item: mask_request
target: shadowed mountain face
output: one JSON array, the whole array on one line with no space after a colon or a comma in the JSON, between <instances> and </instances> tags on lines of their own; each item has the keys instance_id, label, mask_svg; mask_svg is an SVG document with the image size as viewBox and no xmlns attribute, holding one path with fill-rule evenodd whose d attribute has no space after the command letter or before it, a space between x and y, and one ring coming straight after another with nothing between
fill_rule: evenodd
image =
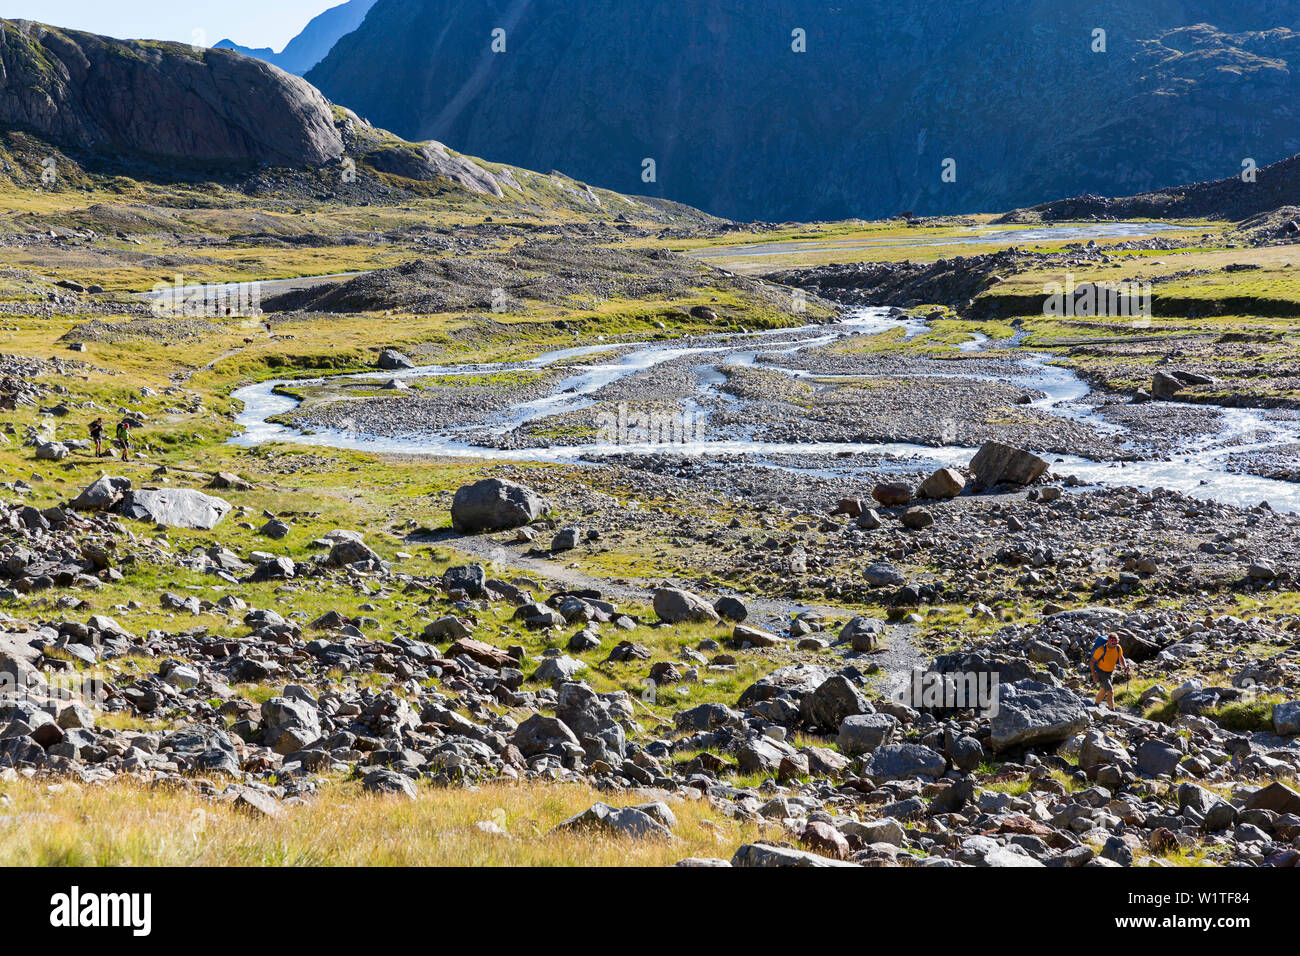
<instances>
[{"instance_id":1,"label":"shadowed mountain face","mask_svg":"<svg viewBox=\"0 0 1300 956\"><path fill-rule=\"evenodd\" d=\"M1219 218L1238 221L1288 207L1300 207L1300 154L1267 166L1214 181L1168 187L1130 197L1116 198L1086 195L1055 201L1024 210L1014 211L1001 218L1009 222L1034 220L1063 221L1092 218Z\"/></svg>"},{"instance_id":2,"label":"shadowed mountain face","mask_svg":"<svg viewBox=\"0 0 1300 956\"><path fill-rule=\"evenodd\" d=\"M196 163L315 165L342 157L345 148L330 103L310 84L261 61L223 50L206 50L175 43L118 40L21 21L0 21L0 127L29 130L52 142L78 149Z\"/></svg>"},{"instance_id":3,"label":"shadowed mountain face","mask_svg":"<svg viewBox=\"0 0 1300 956\"><path fill-rule=\"evenodd\" d=\"M349 0L323 12L311 20L299 35L293 38L279 54L270 48L250 48L241 46L230 39L224 39L215 44L215 48L228 49L269 62L294 75L302 75L325 57L340 37L356 29L374 4L376 0Z\"/></svg>"},{"instance_id":4,"label":"shadowed mountain face","mask_svg":"<svg viewBox=\"0 0 1300 956\"><path fill-rule=\"evenodd\" d=\"M1082 193L1117 195L1230 175L1249 157L1261 166L1300 151L1300 7L1291 0L1148 0L918 0L908 3L791 3L787 0L605 0L600 5L543 3L536 0L378 0L366 20L307 75L328 97L409 138L436 138L468 151L535 168L557 168L599 186L680 200L732 218L802 219L1000 210ZM493 30L504 30L504 52L493 51ZM1097 30L1105 30L1105 52L1094 52ZM654 160L655 181L647 181L646 159ZM794 51L801 30L807 52Z\"/></svg>"}]
</instances>

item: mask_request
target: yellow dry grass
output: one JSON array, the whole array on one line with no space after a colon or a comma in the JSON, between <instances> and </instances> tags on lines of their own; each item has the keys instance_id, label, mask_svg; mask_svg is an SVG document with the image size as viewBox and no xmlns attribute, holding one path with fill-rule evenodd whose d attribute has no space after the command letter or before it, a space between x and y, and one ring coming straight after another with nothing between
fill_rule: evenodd
<instances>
[{"instance_id":1,"label":"yellow dry grass","mask_svg":"<svg viewBox=\"0 0 1300 956\"><path fill-rule=\"evenodd\" d=\"M320 794L269 819L180 788L149 788L130 781L87 787L21 780L0 785L0 866L664 866L692 856L729 858L737 847L762 835L753 825L738 825L701 800L675 800L670 805L678 821L674 841L622 839L593 833L551 833L555 824L601 800L614 806L646 802L645 794L603 794L586 785L553 783L491 784L475 789L419 787L418 800L367 795L354 783L328 783ZM477 823L496 822L505 835L484 832Z\"/></svg>"}]
</instances>

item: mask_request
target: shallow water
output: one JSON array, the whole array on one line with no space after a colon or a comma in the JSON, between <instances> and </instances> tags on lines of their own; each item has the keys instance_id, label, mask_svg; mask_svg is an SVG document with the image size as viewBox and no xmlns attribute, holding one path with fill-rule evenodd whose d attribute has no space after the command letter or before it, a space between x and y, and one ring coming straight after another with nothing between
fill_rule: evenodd
<instances>
[{"instance_id":1,"label":"shallow water","mask_svg":"<svg viewBox=\"0 0 1300 956\"><path fill-rule=\"evenodd\" d=\"M755 333L734 333L682 342L587 346L554 351L525 362L422 367L406 371L362 373L345 379L362 380L482 373L509 369L561 367L567 361L625 348L609 361L576 367L545 396L514 406L487 426L475 425L472 430L503 434L526 422L593 405L592 394L612 383L667 362L694 356L705 360L695 367L700 399L736 400L719 389L727 379L718 366L755 364L761 354L792 354L851 335L876 333L902 325L910 336L925 330L917 319L893 319L886 308L861 309L837 323ZM593 443L563 447L504 449L476 445L462 437L469 428L395 437L326 428L307 434L265 419L291 411L297 400L273 394L280 381L251 385L233 393L245 406L237 421L245 431L231 442L247 446L273 441L384 452L418 453L470 458L563 461L595 456L662 454L685 456L743 455L754 464L791 468L766 462L768 456L795 455L806 457L858 454L905 459L883 465L883 470L967 465L976 449L898 443L766 442L726 436L669 444ZM1073 474L1090 484L1162 487L1239 506L1252 506L1266 500L1277 510L1300 512L1300 484L1228 472L1222 460L1230 455L1300 441L1300 422L1268 419L1260 410L1224 409L1218 434L1192 437L1169 461L1099 462L1073 456L1048 456L1058 474ZM1028 352L1016 360L1016 374L984 375L933 373L928 377L979 378L1043 392L1032 404L1046 412L1071 418L1112 434L1124 433L1124 427L1104 420L1094 407L1081 403L1091 389L1069 369L1049 364L1047 356ZM818 375L801 369L762 365L798 377L862 377ZM826 466L794 470L843 476L846 472L829 461ZM990 344L982 335L965 346L973 352ZM703 403L691 400L686 410L703 417Z\"/></svg>"},{"instance_id":2,"label":"shallow water","mask_svg":"<svg viewBox=\"0 0 1300 956\"><path fill-rule=\"evenodd\" d=\"M1086 241L1090 239L1136 237L1172 231L1185 231L1185 227L1167 223L1110 222L1078 225L1049 226L1029 229L1003 228L985 228L972 235L953 237L923 237L895 239L853 239L816 241L796 240L745 244L695 251L691 254L700 259L757 257L805 254L811 252L847 252L876 248L949 245L977 245L990 244L1015 245L1066 240Z\"/></svg>"}]
</instances>

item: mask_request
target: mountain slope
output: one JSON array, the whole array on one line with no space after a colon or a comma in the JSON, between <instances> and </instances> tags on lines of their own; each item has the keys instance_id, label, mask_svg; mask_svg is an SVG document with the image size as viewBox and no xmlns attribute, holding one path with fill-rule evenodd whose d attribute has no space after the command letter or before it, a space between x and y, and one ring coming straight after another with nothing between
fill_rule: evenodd
<instances>
[{"instance_id":1,"label":"mountain slope","mask_svg":"<svg viewBox=\"0 0 1300 956\"><path fill-rule=\"evenodd\" d=\"M608 0L600 5L546 4L525 0L378 0L365 21L307 75L328 97L409 138L437 138L532 168L558 168L609 188L668 196L731 218L798 219L1001 210L1082 192L1133 193L1165 184L1217 178L1251 155L1262 165L1300 150L1300 9L1290 0L1147 0L916 0L912 3L764 0L699 0L686 11L672 0ZM506 29L506 52L493 53L490 41L494 28ZM1106 29L1106 53L1091 52L1093 29ZM792 51L793 29L806 31L807 53ZM943 161L956 160L956 182L943 181ZM655 160L656 181L642 180L646 158Z\"/></svg>"},{"instance_id":2,"label":"mountain slope","mask_svg":"<svg viewBox=\"0 0 1300 956\"><path fill-rule=\"evenodd\" d=\"M344 147L331 104L310 84L262 62L223 50L199 50L183 44L119 40L22 21L0 21L0 125L26 130L72 148L195 163L268 163L282 165L315 165L343 157Z\"/></svg>"},{"instance_id":3,"label":"mountain slope","mask_svg":"<svg viewBox=\"0 0 1300 956\"><path fill-rule=\"evenodd\" d=\"M376 0L350 0L319 14L277 54L272 48L250 48L241 46L230 39L224 39L215 44L215 48L228 49L269 62L290 73L301 76L324 58L340 38L356 29L374 4Z\"/></svg>"},{"instance_id":4,"label":"mountain slope","mask_svg":"<svg viewBox=\"0 0 1300 956\"><path fill-rule=\"evenodd\" d=\"M408 142L327 101L311 84L262 61L227 50L150 41L125 41L22 21L0 20L0 180L43 189L73 189L122 176L165 184L182 180L219 183L246 194L367 204L442 197L462 208L509 212L525 216L552 214L587 219L699 224L717 222L698 210L653 197L636 199L591 187L554 171L546 174L466 156L435 141ZM58 173L53 181L45 179L52 167Z\"/></svg>"},{"instance_id":5,"label":"mountain slope","mask_svg":"<svg viewBox=\"0 0 1300 956\"><path fill-rule=\"evenodd\" d=\"M1161 189L1123 198L1113 198L1089 195L1054 201L1007 214L999 221L1014 222L1041 220L1060 221L1093 218L1201 218L1239 221L1287 206L1300 206L1300 155L1295 155L1255 171L1253 180L1243 179L1241 174L1217 180Z\"/></svg>"}]
</instances>

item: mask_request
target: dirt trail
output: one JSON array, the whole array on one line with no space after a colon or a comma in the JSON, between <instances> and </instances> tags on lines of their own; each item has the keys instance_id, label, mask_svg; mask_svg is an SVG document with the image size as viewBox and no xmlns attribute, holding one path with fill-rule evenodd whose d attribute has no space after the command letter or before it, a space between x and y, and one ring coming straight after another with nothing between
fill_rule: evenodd
<instances>
[{"instance_id":1,"label":"dirt trail","mask_svg":"<svg viewBox=\"0 0 1300 956\"><path fill-rule=\"evenodd\" d=\"M508 549L506 544L487 536L462 534L447 531L413 540L421 544L435 543L450 547L491 569L495 564L498 577L512 571L569 590L593 589L615 603L646 602L659 582L634 582L592 575L555 560ZM857 664L875 663L884 676L884 686L891 688L910 675L914 668L924 668L929 660L915 642L916 627L905 624L892 624L887 627L882 649L871 655L857 655L840 645L836 649ZM792 617L803 611L816 611L831 620L845 621L854 614L852 610L767 597L739 595L750 612L749 622L784 634ZM833 640L837 629L830 629L825 635Z\"/></svg>"}]
</instances>

